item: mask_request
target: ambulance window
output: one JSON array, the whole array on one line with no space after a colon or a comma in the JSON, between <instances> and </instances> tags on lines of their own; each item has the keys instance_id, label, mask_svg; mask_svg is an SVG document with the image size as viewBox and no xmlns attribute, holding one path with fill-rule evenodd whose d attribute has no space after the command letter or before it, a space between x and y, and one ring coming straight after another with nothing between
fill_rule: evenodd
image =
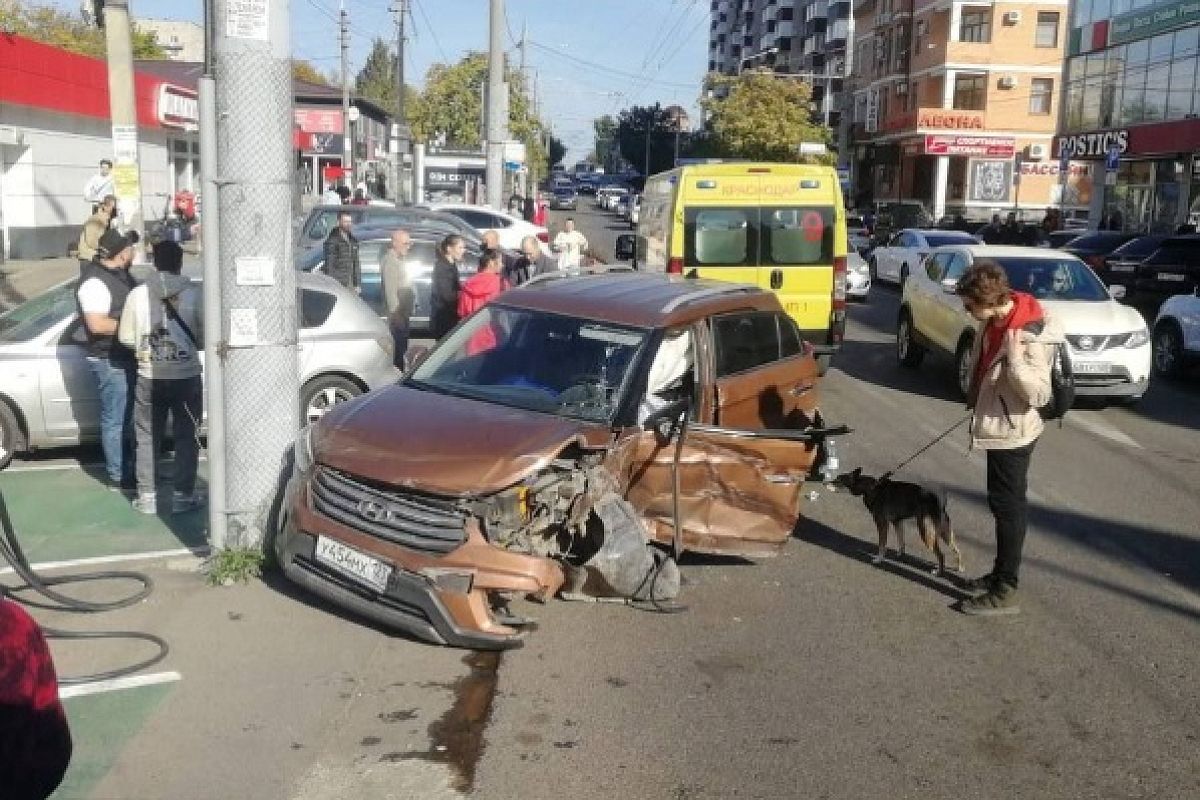
<instances>
[{"instance_id":1,"label":"ambulance window","mask_svg":"<svg viewBox=\"0 0 1200 800\"><path fill-rule=\"evenodd\" d=\"M775 265L799 265L832 264L833 256L834 214L832 208L793 207L762 208L762 228L764 239L764 264Z\"/></svg>"},{"instance_id":2,"label":"ambulance window","mask_svg":"<svg viewBox=\"0 0 1200 800\"><path fill-rule=\"evenodd\" d=\"M757 209L725 208L690 208L685 211L685 261L688 266L732 266L757 265L756 233Z\"/></svg>"}]
</instances>

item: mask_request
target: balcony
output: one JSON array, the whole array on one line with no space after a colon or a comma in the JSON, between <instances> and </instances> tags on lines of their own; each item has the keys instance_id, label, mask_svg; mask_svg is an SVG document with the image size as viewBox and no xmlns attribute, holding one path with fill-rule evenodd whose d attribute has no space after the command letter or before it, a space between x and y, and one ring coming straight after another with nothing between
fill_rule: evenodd
<instances>
[{"instance_id":1,"label":"balcony","mask_svg":"<svg viewBox=\"0 0 1200 800\"><path fill-rule=\"evenodd\" d=\"M827 40L831 42L848 40L849 34L849 21L845 19L832 20L832 22L827 29Z\"/></svg>"}]
</instances>

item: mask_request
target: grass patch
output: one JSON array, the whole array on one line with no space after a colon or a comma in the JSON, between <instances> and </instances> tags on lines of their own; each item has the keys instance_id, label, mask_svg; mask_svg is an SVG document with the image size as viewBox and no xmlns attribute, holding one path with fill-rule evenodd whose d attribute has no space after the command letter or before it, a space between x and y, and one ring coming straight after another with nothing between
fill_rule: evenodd
<instances>
[{"instance_id":1,"label":"grass patch","mask_svg":"<svg viewBox=\"0 0 1200 800\"><path fill-rule=\"evenodd\" d=\"M207 562L207 581L212 586L229 586L235 583L248 583L251 579L261 577L264 560L264 555L260 549L240 547L216 550Z\"/></svg>"}]
</instances>

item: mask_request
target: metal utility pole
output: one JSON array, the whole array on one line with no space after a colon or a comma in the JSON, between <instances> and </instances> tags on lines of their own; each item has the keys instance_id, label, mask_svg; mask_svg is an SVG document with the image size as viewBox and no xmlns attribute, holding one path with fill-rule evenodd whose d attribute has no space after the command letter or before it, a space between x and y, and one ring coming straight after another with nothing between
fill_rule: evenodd
<instances>
[{"instance_id":1,"label":"metal utility pole","mask_svg":"<svg viewBox=\"0 0 1200 800\"><path fill-rule=\"evenodd\" d=\"M144 233L142 199L141 194L137 119L130 18L127 0L108 0L103 5L103 26L105 31L110 111L114 161L113 173L115 189L122 221L127 229L137 231L140 238Z\"/></svg>"},{"instance_id":2,"label":"metal utility pole","mask_svg":"<svg viewBox=\"0 0 1200 800\"><path fill-rule=\"evenodd\" d=\"M210 455L223 461L225 475L224 496L214 500L226 524L213 527L213 546L219 548L262 546L271 523L270 514L286 459L299 429L298 345L298 298L292 248L293 176L295 158L291 133L294 124L288 0L264 0L251 4L240 0L213 0L213 9L218 164L203 166L217 190L220 325L205 330L224 385L208 390L222 392L224 450ZM211 381L214 363L206 363Z\"/></svg>"},{"instance_id":3,"label":"metal utility pole","mask_svg":"<svg viewBox=\"0 0 1200 800\"><path fill-rule=\"evenodd\" d=\"M408 12L408 0L399 0L398 6L392 8L396 15L396 91L397 95L396 106L395 131L396 149L395 153L394 198L396 207L402 206L407 189L403 179L406 144L411 140L407 127L406 116L405 75L404 68L406 35L405 30L405 19Z\"/></svg>"},{"instance_id":4,"label":"metal utility pole","mask_svg":"<svg viewBox=\"0 0 1200 800\"><path fill-rule=\"evenodd\" d=\"M506 85L504 79L504 49L503 40L505 24L504 9L504 0L490 0L488 73L486 103L486 189L487 205L499 210L503 208L504 144L508 137Z\"/></svg>"},{"instance_id":5,"label":"metal utility pole","mask_svg":"<svg viewBox=\"0 0 1200 800\"><path fill-rule=\"evenodd\" d=\"M519 74L524 86L527 79L526 67L527 51L526 43L528 34L527 25L527 21L523 21L521 39L518 46L520 51ZM531 164L531 160L527 156L526 170L525 174L526 178L525 196L531 196L529 185L533 177L533 173ZM534 118L537 118L537 109L536 86L532 100Z\"/></svg>"},{"instance_id":6,"label":"metal utility pole","mask_svg":"<svg viewBox=\"0 0 1200 800\"><path fill-rule=\"evenodd\" d=\"M339 16L339 40L341 65L342 91L343 153L343 159L342 166L346 173L347 186L353 187L354 181L352 155L353 142L351 134L349 68L349 18L345 6L345 0L341 0Z\"/></svg>"}]
</instances>

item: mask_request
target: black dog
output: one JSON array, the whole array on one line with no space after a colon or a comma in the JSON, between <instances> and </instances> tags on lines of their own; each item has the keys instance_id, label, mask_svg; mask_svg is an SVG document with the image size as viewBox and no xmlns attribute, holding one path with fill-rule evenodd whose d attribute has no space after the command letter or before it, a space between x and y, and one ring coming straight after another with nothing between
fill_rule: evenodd
<instances>
[{"instance_id":1,"label":"black dog","mask_svg":"<svg viewBox=\"0 0 1200 800\"><path fill-rule=\"evenodd\" d=\"M958 572L963 572L963 559L956 542L944 494L932 491L917 484L863 476L861 468L836 477L835 484L845 487L853 495L862 497L876 524L878 532L879 550L872 563L880 563L885 555L889 525L896 528L900 556L906 554L901 521L915 519L924 544L935 553L939 564L933 574L942 574L945 570L945 559L940 543L946 543L956 556Z\"/></svg>"}]
</instances>

